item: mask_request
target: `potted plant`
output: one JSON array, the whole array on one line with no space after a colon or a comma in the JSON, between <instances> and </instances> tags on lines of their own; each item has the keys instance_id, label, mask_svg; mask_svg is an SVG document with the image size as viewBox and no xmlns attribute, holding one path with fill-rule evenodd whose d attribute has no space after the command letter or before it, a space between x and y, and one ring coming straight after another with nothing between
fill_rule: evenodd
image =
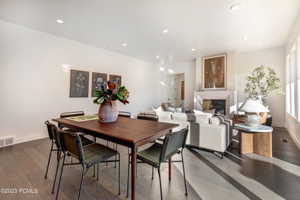
<instances>
[{"instance_id":1,"label":"potted plant","mask_svg":"<svg viewBox=\"0 0 300 200\"><path fill-rule=\"evenodd\" d=\"M272 92L280 89L280 80L277 75L275 71L271 68L270 67L266 67L262 65L254 69L251 74L247 77L247 81L245 90L244 91L248 94L248 98L247 99L240 108L242 110L243 107L247 107L246 104L250 102L252 102L252 108L249 110L255 110L255 109L259 110L258 106L259 108L264 111L258 112L260 113L252 112L252 113L248 111L248 123L253 124L258 124L266 121L268 114L268 107L266 104L266 99L270 94ZM260 106L258 102L262 103L261 104ZM246 110L244 109L247 114L247 108Z\"/></svg>"},{"instance_id":2,"label":"potted plant","mask_svg":"<svg viewBox=\"0 0 300 200\"><path fill-rule=\"evenodd\" d=\"M118 101L122 102L124 104L128 104L129 93L125 86L122 86L117 88L115 83L111 82L107 82L107 84L102 85L100 90L95 90L94 93L96 98L94 99L94 103L100 105L98 114L99 116L99 121L105 123L115 122L117 120L119 112L117 102Z\"/></svg>"},{"instance_id":3,"label":"potted plant","mask_svg":"<svg viewBox=\"0 0 300 200\"><path fill-rule=\"evenodd\" d=\"M266 104L265 100L269 95L272 92L280 89L280 80L277 75L275 71L271 68L269 67L261 66L254 69L251 74L247 77L247 81L245 91L248 95L248 99L252 99L256 100L257 99L261 100L264 105Z\"/></svg>"}]
</instances>

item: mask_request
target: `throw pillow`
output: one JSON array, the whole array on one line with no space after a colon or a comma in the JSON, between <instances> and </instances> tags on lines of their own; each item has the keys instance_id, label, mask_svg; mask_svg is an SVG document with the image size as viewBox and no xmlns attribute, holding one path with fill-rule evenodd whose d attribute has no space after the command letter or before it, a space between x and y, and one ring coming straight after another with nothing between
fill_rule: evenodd
<instances>
[{"instance_id":1,"label":"throw pillow","mask_svg":"<svg viewBox=\"0 0 300 200\"><path fill-rule=\"evenodd\" d=\"M210 119L210 123L213 125L220 125L221 123L221 119L217 117L213 117Z\"/></svg>"}]
</instances>

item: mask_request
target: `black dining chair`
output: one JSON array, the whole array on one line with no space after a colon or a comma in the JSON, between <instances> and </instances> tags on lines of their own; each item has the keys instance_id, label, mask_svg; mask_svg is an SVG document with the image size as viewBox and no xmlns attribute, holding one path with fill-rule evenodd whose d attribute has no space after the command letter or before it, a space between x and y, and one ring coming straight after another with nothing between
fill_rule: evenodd
<instances>
[{"instance_id":1,"label":"black dining chair","mask_svg":"<svg viewBox=\"0 0 300 200\"><path fill-rule=\"evenodd\" d=\"M73 111L69 112L65 112L61 113L59 117L62 118L67 118L72 117L83 116L85 115L84 111ZM68 131L77 132L77 130L64 127L62 124L58 124L58 127L61 129L68 129Z\"/></svg>"},{"instance_id":2,"label":"black dining chair","mask_svg":"<svg viewBox=\"0 0 300 200\"><path fill-rule=\"evenodd\" d=\"M84 111L72 111L70 112L64 112L60 114L60 118L65 118L74 117L83 116L85 115ZM93 137L93 141L84 136L84 134L83 132L80 136L82 137L83 144L85 145L91 143L95 143L97 142L97 138L95 137ZM61 129L65 130L69 132L77 132L79 131L73 128L69 128L65 127L61 124L58 124L58 127ZM95 177L95 169L94 167L94 172L93 176ZM72 158L71 156L71 160L72 162Z\"/></svg>"},{"instance_id":3,"label":"black dining chair","mask_svg":"<svg viewBox=\"0 0 300 200\"><path fill-rule=\"evenodd\" d=\"M84 175L86 174L91 167L97 166L97 180L99 180L99 164L101 163L114 162L118 162L118 174L119 188L118 193L120 196L120 153L117 151L101 144L96 143L84 146L83 146L81 137L79 133L75 133L69 132L62 130L58 130L62 152L63 152L63 158L58 186L56 196L56 200L58 199L60 188L63 172L65 166L82 165L82 171L79 191L78 196L78 200L80 199L81 189L82 191L83 179ZM70 156L76 159L78 162L74 163L70 163L66 162L66 156ZM115 160L110 159L116 156L116 154L119 159Z\"/></svg>"},{"instance_id":4,"label":"black dining chair","mask_svg":"<svg viewBox=\"0 0 300 200\"><path fill-rule=\"evenodd\" d=\"M137 119L144 120L154 121L158 121L158 116L155 114L141 113L137 115Z\"/></svg>"},{"instance_id":5,"label":"black dining chair","mask_svg":"<svg viewBox=\"0 0 300 200\"><path fill-rule=\"evenodd\" d=\"M48 175L48 173L52 156L52 154L56 152L57 160L56 166L55 177L52 189L52 193L54 193L54 190L57 173L59 165L59 162L61 158L61 148L60 143L58 139L57 130L58 130L57 126L53 124L48 121L46 121L45 124L47 128L48 135L51 142L49 155L44 178L47 179ZM83 145L84 146L91 144L95 143L94 142L82 136L81 137Z\"/></svg>"},{"instance_id":6,"label":"black dining chair","mask_svg":"<svg viewBox=\"0 0 300 200\"><path fill-rule=\"evenodd\" d=\"M56 152L57 159L55 175L55 179L54 179L52 187L52 191L50 192L54 193L56 179L59 166L59 162L61 157L61 149L60 144L57 138L58 138L57 133L57 129L56 125L53 124L48 121L46 121L45 124L47 127L47 129L50 141L51 141L51 146L49 154L48 159L46 170L46 172L44 178L47 179L49 167L50 166L51 158L53 153Z\"/></svg>"},{"instance_id":7,"label":"black dining chair","mask_svg":"<svg viewBox=\"0 0 300 200\"><path fill-rule=\"evenodd\" d=\"M161 174L160 167L162 163L167 163L170 158L174 155L177 154L181 154L181 160L175 160L171 162L180 162L182 163L183 173L185 188L185 195L188 195L187 188L184 162L183 151L185 147L187 135L188 133L188 128L185 128L177 132L170 133L166 135L162 144L160 143L155 143L148 148L137 153L137 157L138 163L144 163L148 164L152 166L152 179L153 179L154 170L153 170L155 167L158 171L160 187L160 190L161 200L163 200L162 186L161 179ZM129 156L128 162L128 166L127 189L127 199L129 195L129 186L130 164L130 157L132 156Z\"/></svg>"},{"instance_id":8,"label":"black dining chair","mask_svg":"<svg viewBox=\"0 0 300 200\"><path fill-rule=\"evenodd\" d=\"M84 111L72 111L70 112L64 112L60 114L60 118L64 118L71 117L81 116L85 115Z\"/></svg>"},{"instance_id":9,"label":"black dining chair","mask_svg":"<svg viewBox=\"0 0 300 200\"><path fill-rule=\"evenodd\" d=\"M119 111L119 112L118 116L123 117L131 118L131 113L126 111Z\"/></svg>"},{"instance_id":10,"label":"black dining chair","mask_svg":"<svg viewBox=\"0 0 300 200\"><path fill-rule=\"evenodd\" d=\"M60 114L60 118L65 118L72 117L83 116L85 115L84 111L74 111L72 112L65 112ZM58 124L58 127L61 129L63 129L69 132L78 132L78 130L64 127L62 124ZM96 142L96 137L93 137L94 141L92 141L90 140L91 144L92 143ZM90 139L88 139L85 137L85 139L82 138L83 142L83 143ZM81 138L82 137L84 137L84 134L81 134ZM88 140L85 140L86 139Z\"/></svg>"}]
</instances>

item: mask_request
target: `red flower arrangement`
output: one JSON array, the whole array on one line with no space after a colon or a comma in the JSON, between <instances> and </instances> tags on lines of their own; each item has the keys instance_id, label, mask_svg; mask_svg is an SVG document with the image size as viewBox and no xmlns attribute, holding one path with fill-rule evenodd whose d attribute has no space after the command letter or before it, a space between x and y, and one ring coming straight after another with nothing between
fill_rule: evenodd
<instances>
[{"instance_id":1,"label":"red flower arrangement","mask_svg":"<svg viewBox=\"0 0 300 200\"><path fill-rule=\"evenodd\" d=\"M97 104L110 103L110 105L112 101L114 101L118 100L124 104L128 104L129 102L128 100L129 96L129 92L125 86L120 86L122 87L117 88L116 84L110 81L108 81L107 84L102 85L101 90L95 90L94 93L96 97L96 99L94 99L94 103Z\"/></svg>"}]
</instances>

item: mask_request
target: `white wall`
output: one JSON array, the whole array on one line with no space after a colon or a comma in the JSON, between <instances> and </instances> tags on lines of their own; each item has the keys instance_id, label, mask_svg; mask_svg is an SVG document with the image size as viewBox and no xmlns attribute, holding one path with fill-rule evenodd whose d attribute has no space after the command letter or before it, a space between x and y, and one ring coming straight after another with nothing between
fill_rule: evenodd
<instances>
[{"instance_id":1,"label":"white wall","mask_svg":"<svg viewBox=\"0 0 300 200\"><path fill-rule=\"evenodd\" d=\"M227 88L231 90L237 90L238 94L238 101L240 102L244 101L246 97L244 91L246 83L246 77L251 73L253 69L261 65L263 65L271 67L275 70L279 77L284 88L285 77L284 72L285 64L284 47L278 47L258 51L250 52L231 52L227 53ZM267 102L270 107L273 119L273 125L276 126L283 127L285 124L285 115L284 96L276 93L273 93L267 100ZM201 58L196 60L196 87L199 92L201 84L202 64Z\"/></svg>"},{"instance_id":2,"label":"white wall","mask_svg":"<svg viewBox=\"0 0 300 200\"><path fill-rule=\"evenodd\" d=\"M183 102L184 104L184 100L181 99L181 85L185 80L184 74L182 73L176 73L174 74L169 74L167 77L167 83L169 87L168 94L168 101L172 103L176 106L178 106L182 105Z\"/></svg>"},{"instance_id":3,"label":"white wall","mask_svg":"<svg viewBox=\"0 0 300 200\"><path fill-rule=\"evenodd\" d=\"M159 70L157 66L140 60L86 45L70 40L58 37L2 21L0 21L0 89L1 93L0 104L0 136L13 135L17 137L17 142L22 142L47 136L43 123L46 120L57 117L59 113L68 111L83 110L87 113L96 113L99 106L92 104L92 98L69 98L69 71L63 68L61 64L70 64L71 68L97 72L117 74L122 75L123 83L130 90L130 104L119 108L135 113L149 109L160 102L159 95Z\"/></svg>"},{"instance_id":4,"label":"white wall","mask_svg":"<svg viewBox=\"0 0 300 200\"><path fill-rule=\"evenodd\" d=\"M286 126L291 136L294 140L299 148L300 148L300 122L288 113L285 113L286 117ZM285 49L285 55L288 55L289 52L292 47L292 45L296 42L300 35L300 15L299 15L290 31Z\"/></svg>"},{"instance_id":5,"label":"white wall","mask_svg":"<svg viewBox=\"0 0 300 200\"><path fill-rule=\"evenodd\" d=\"M131 91L130 104L126 106L121 105L121 109L135 113L146 110L167 100L165 89L167 88L158 83L164 80L166 73L160 73L158 65L153 64L101 49L96 48L74 41L29 29L22 26L0 21L0 89L1 93L0 108L0 135L15 135L20 142L47 136L42 122L48 119L54 118L61 112L77 110L83 110L89 113L96 113L98 106L92 103L92 98L69 98L69 71L63 68L62 64L69 64L72 68L90 71L118 74L122 75L123 83ZM238 89L242 101L245 82L245 77L256 67L262 64L273 67L284 82L284 48L273 48L255 52L243 53L228 52L227 71L228 77L227 84L229 89ZM193 109L193 99L194 91L200 89L202 63L200 58L190 62L174 63L172 67L176 73L185 73L185 106ZM276 95L269 99L275 126L283 126L284 120L284 97Z\"/></svg>"},{"instance_id":6,"label":"white wall","mask_svg":"<svg viewBox=\"0 0 300 200\"><path fill-rule=\"evenodd\" d=\"M238 102L244 101L246 97L244 91L245 86L247 81L246 80L247 75L252 72L252 70L258 66L263 65L268 66L274 69L280 79L284 91L285 84L285 80L284 71L285 67L284 50L284 47L273 48L254 52L244 53L238 53L234 54L233 63L236 69L234 70L237 81L236 82L235 88L237 88L238 94ZM270 107L271 112L274 126L283 127L285 126L285 100L284 95L275 92L270 95L267 99L267 103Z\"/></svg>"},{"instance_id":7,"label":"white wall","mask_svg":"<svg viewBox=\"0 0 300 200\"><path fill-rule=\"evenodd\" d=\"M195 86L195 63L196 62L193 61L189 62L181 62L173 63L171 66L172 68L176 74L180 73L184 73L185 83L185 99L184 103L186 108L191 109L193 108L193 98ZM168 85L161 87L162 88L160 92L160 101L163 102L167 102L168 98L169 91ZM167 81L168 72L166 71L160 73L160 81L162 81L166 83Z\"/></svg>"}]
</instances>

